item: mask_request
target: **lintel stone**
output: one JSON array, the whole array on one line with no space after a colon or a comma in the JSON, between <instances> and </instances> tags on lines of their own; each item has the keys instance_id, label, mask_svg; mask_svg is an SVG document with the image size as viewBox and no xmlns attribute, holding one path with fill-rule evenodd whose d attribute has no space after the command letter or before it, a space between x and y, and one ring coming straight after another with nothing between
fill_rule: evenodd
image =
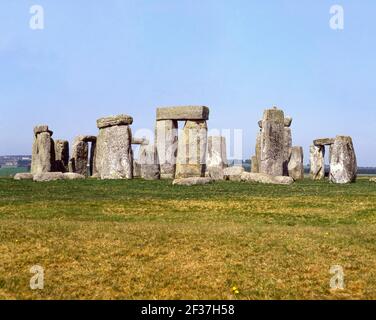
<instances>
[{"instance_id":1,"label":"lintel stone","mask_svg":"<svg viewBox=\"0 0 376 320\"><path fill-rule=\"evenodd\" d=\"M157 108L157 114L156 119L157 121L162 120L176 120L180 121L189 120L209 120L209 108L205 106L181 106L179 107L165 107Z\"/></svg>"}]
</instances>

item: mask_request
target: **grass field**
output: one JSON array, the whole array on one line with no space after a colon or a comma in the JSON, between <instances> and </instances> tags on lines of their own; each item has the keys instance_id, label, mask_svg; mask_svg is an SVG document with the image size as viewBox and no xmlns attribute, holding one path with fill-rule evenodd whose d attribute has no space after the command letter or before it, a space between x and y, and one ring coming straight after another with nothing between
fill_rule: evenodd
<instances>
[{"instance_id":1,"label":"grass field","mask_svg":"<svg viewBox=\"0 0 376 320\"><path fill-rule=\"evenodd\" d=\"M350 299L376 299L376 184L363 177L354 185L332 185L326 182L303 181L290 186L273 186L232 182L221 182L206 186L186 187L171 186L171 181L64 181L41 184L25 181L18 182L10 179L0 179L0 299ZM31 276L30 269L34 265L41 265L45 271L45 290L32 291L29 286ZM329 271L332 265L342 265L345 275L345 290L330 290L329 281L332 276ZM238 295L231 290L235 286L239 289Z\"/></svg>"}]
</instances>

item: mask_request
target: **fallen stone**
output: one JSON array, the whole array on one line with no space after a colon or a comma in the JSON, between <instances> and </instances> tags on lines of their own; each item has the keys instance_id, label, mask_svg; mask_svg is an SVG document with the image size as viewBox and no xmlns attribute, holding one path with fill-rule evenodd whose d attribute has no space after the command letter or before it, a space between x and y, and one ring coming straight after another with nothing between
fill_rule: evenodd
<instances>
[{"instance_id":1,"label":"fallen stone","mask_svg":"<svg viewBox=\"0 0 376 320\"><path fill-rule=\"evenodd\" d=\"M179 107L165 107L157 108L157 113L156 117L157 121L162 120L175 120L179 121L194 120L209 120L209 108L205 106L181 106Z\"/></svg>"},{"instance_id":2,"label":"fallen stone","mask_svg":"<svg viewBox=\"0 0 376 320\"><path fill-rule=\"evenodd\" d=\"M63 173L63 176L64 180L81 180L86 178L84 174L83 176L82 174L67 172L69 173Z\"/></svg>"},{"instance_id":3,"label":"fallen stone","mask_svg":"<svg viewBox=\"0 0 376 320\"><path fill-rule=\"evenodd\" d=\"M133 123L133 119L131 116L125 115L118 115L116 116L112 116L101 118L97 120L97 127L100 129L108 128L109 127L125 125L125 126L130 125Z\"/></svg>"},{"instance_id":4,"label":"fallen stone","mask_svg":"<svg viewBox=\"0 0 376 320\"><path fill-rule=\"evenodd\" d=\"M328 138L324 138L320 139L317 139L313 141L313 143L314 145L319 147L321 146L330 145L334 144L335 140L336 139Z\"/></svg>"},{"instance_id":5,"label":"fallen stone","mask_svg":"<svg viewBox=\"0 0 376 320\"><path fill-rule=\"evenodd\" d=\"M14 180L33 180L33 174L29 173L18 173L14 176Z\"/></svg>"},{"instance_id":6,"label":"fallen stone","mask_svg":"<svg viewBox=\"0 0 376 320\"><path fill-rule=\"evenodd\" d=\"M294 183L294 179L292 177L280 176L272 176L267 174L259 173L255 173L243 172L241 176L241 181L250 182L254 182L266 184L285 185L290 185Z\"/></svg>"},{"instance_id":7,"label":"fallen stone","mask_svg":"<svg viewBox=\"0 0 376 320\"><path fill-rule=\"evenodd\" d=\"M33 181L38 182L47 182L51 181L64 180L64 174L61 172L46 172L44 173L39 173L34 175L33 180Z\"/></svg>"},{"instance_id":8,"label":"fallen stone","mask_svg":"<svg viewBox=\"0 0 376 320\"><path fill-rule=\"evenodd\" d=\"M223 175L224 173L224 178L225 180L236 181L241 181L241 175L244 173L245 169L241 166L234 166L224 169Z\"/></svg>"},{"instance_id":9,"label":"fallen stone","mask_svg":"<svg viewBox=\"0 0 376 320\"><path fill-rule=\"evenodd\" d=\"M348 136L337 136L334 141L334 143L331 147L330 162L330 169L329 178L330 182L340 184L355 182L357 175L357 162L354 148L352 138Z\"/></svg>"},{"instance_id":10,"label":"fallen stone","mask_svg":"<svg viewBox=\"0 0 376 320\"><path fill-rule=\"evenodd\" d=\"M376 176L375 178L371 178L369 181L371 182L375 182L376 184Z\"/></svg>"},{"instance_id":11,"label":"fallen stone","mask_svg":"<svg viewBox=\"0 0 376 320\"><path fill-rule=\"evenodd\" d=\"M189 186L198 185L203 185L212 183L214 181L210 178L204 177L189 177L191 178L186 178L176 179L173 181L173 185Z\"/></svg>"}]
</instances>

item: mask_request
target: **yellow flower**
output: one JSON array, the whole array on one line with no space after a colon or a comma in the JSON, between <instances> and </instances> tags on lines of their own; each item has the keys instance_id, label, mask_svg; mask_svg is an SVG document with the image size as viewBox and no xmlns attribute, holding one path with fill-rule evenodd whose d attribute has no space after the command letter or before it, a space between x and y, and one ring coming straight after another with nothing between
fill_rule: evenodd
<instances>
[{"instance_id":1,"label":"yellow flower","mask_svg":"<svg viewBox=\"0 0 376 320\"><path fill-rule=\"evenodd\" d=\"M240 293L238 289L237 291L236 289L235 294L239 294Z\"/></svg>"}]
</instances>

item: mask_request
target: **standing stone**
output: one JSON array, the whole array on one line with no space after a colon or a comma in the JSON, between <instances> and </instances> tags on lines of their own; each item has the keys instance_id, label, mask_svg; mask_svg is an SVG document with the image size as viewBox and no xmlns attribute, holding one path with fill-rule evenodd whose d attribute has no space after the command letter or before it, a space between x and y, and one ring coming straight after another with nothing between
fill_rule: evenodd
<instances>
[{"instance_id":1,"label":"standing stone","mask_svg":"<svg viewBox=\"0 0 376 320\"><path fill-rule=\"evenodd\" d=\"M90 164L90 176L97 176L98 173L96 167L96 148L97 142L93 140L91 144L90 155L89 166Z\"/></svg>"},{"instance_id":2,"label":"standing stone","mask_svg":"<svg viewBox=\"0 0 376 320\"><path fill-rule=\"evenodd\" d=\"M292 177L295 181L304 179L304 163L303 161L304 157L303 152L303 148L301 147L292 147L291 150L291 156L289 160L288 167L288 176Z\"/></svg>"},{"instance_id":3,"label":"standing stone","mask_svg":"<svg viewBox=\"0 0 376 320\"><path fill-rule=\"evenodd\" d=\"M64 140L56 140L55 143L55 155L56 171L61 172L68 172L69 170L69 142Z\"/></svg>"},{"instance_id":4,"label":"standing stone","mask_svg":"<svg viewBox=\"0 0 376 320\"><path fill-rule=\"evenodd\" d=\"M209 176L214 180L224 180L224 175L223 171L228 165L227 159L226 142L226 138L222 136L209 136L208 139L208 145L207 164L207 168Z\"/></svg>"},{"instance_id":5,"label":"standing stone","mask_svg":"<svg viewBox=\"0 0 376 320\"><path fill-rule=\"evenodd\" d=\"M265 110L262 123L261 140L261 153L260 172L274 176L283 176L284 148L284 112L276 108Z\"/></svg>"},{"instance_id":6,"label":"standing stone","mask_svg":"<svg viewBox=\"0 0 376 320\"><path fill-rule=\"evenodd\" d=\"M182 134L179 138L178 147L178 152L175 179L194 177L205 177L207 144L207 124L205 120L200 120L196 121L188 120L185 124Z\"/></svg>"},{"instance_id":7,"label":"standing stone","mask_svg":"<svg viewBox=\"0 0 376 320\"><path fill-rule=\"evenodd\" d=\"M284 150L283 169L283 175L285 176L289 176L289 171L288 167L291 155L292 150L292 139L291 128L285 126L284 129Z\"/></svg>"},{"instance_id":8,"label":"standing stone","mask_svg":"<svg viewBox=\"0 0 376 320\"><path fill-rule=\"evenodd\" d=\"M141 178L147 180L156 180L160 179L160 168L157 150L155 146L156 145L142 145L140 149L139 163L140 167L141 174Z\"/></svg>"},{"instance_id":9,"label":"standing stone","mask_svg":"<svg viewBox=\"0 0 376 320\"><path fill-rule=\"evenodd\" d=\"M321 180L325 178L325 147L323 146L319 146L311 145L310 148L310 174L312 179L315 180Z\"/></svg>"},{"instance_id":10,"label":"standing stone","mask_svg":"<svg viewBox=\"0 0 376 320\"><path fill-rule=\"evenodd\" d=\"M141 176L141 166L138 161L134 159L133 162L133 177L136 178L140 178Z\"/></svg>"},{"instance_id":11,"label":"standing stone","mask_svg":"<svg viewBox=\"0 0 376 320\"><path fill-rule=\"evenodd\" d=\"M55 163L55 153L54 142L51 137L53 133L48 128L48 126L44 125L42 126L38 126L34 128L34 140L32 150L32 156L31 173L36 174L54 171Z\"/></svg>"},{"instance_id":12,"label":"standing stone","mask_svg":"<svg viewBox=\"0 0 376 320\"><path fill-rule=\"evenodd\" d=\"M155 144L156 146L159 159L161 174L161 179L174 179L175 175L176 167L176 163L178 143L178 122L175 120L161 120L156 122Z\"/></svg>"},{"instance_id":13,"label":"standing stone","mask_svg":"<svg viewBox=\"0 0 376 320\"><path fill-rule=\"evenodd\" d=\"M71 159L74 165L74 173L77 173L86 176L88 176L88 157L89 147L88 142L84 141L83 140L81 136L75 139L73 146L72 155L72 159Z\"/></svg>"},{"instance_id":14,"label":"standing stone","mask_svg":"<svg viewBox=\"0 0 376 320\"><path fill-rule=\"evenodd\" d=\"M120 116L104 118L98 120L97 125L99 129L99 134L97 138L96 153L96 168L98 172L98 176L102 179L133 179L133 154L131 145L132 143L132 134L129 125L133 123L133 119L129 116L125 115L120 115Z\"/></svg>"},{"instance_id":15,"label":"standing stone","mask_svg":"<svg viewBox=\"0 0 376 320\"><path fill-rule=\"evenodd\" d=\"M348 136L337 136L334 141L334 145L331 145L330 165L330 169L329 180L334 183L337 183L341 184L355 182L357 175L357 162L354 148L352 138Z\"/></svg>"},{"instance_id":16,"label":"standing stone","mask_svg":"<svg viewBox=\"0 0 376 320\"><path fill-rule=\"evenodd\" d=\"M256 141L255 152L256 162L254 166L254 173L258 173L260 172L261 156L261 140L262 134L261 130L260 130L257 135ZM262 124L262 121L261 122Z\"/></svg>"}]
</instances>

